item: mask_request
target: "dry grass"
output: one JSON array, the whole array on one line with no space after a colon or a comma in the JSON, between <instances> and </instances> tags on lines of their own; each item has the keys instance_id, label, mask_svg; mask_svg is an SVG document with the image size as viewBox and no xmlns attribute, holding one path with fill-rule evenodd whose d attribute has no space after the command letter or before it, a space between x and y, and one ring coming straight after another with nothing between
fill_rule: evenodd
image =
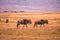
<instances>
[{"instance_id":1,"label":"dry grass","mask_svg":"<svg viewBox=\"0 0 60 40\"><path fill-rule=\"evenodd\" d=\"M1 19L4 19L0 22L0 40L60 40L60 14L59 13L56 13L54 14L54 13L52 13L51 14L49 13L48 15L47 13L43 13L42 12L40 13L38 12L38 13L31 12L31 13L27 12L21 14L20 13L10 13L10 12L9 13L7 12L7 13L3 13L4 14L0 13L0 17ZM28 28L25 28L23 29L23 25L21 25L21 27L19 29L16 28L16 22L17 22L17 20L25 19L24 18L31 19L32 20L32 24L31 24L30 25L28 24ZM36 28L33 28L34 21L39 20L39 19L48 19L49 20L49 24L48 25L45 25L45 27L42 26L41 28L39 25ZM9 19L9 23L6 24L5 22L5 20L7 18ZM32 14L33 13L33 14Z\"/></svg>"}]
</instances>

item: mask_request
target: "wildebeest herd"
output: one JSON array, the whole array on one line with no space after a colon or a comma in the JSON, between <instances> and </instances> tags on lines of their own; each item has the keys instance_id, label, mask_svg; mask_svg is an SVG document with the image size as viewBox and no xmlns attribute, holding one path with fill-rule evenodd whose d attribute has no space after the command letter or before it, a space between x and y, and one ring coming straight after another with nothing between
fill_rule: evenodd
<instances>
[{"instance_id":1,"label":"wildebeest herd","mask_svg":"<svg viewBox=\"0 0 60 40\"><path fill-rule=\"evenodd\" d=\"M32 20L26 19L21 19L23 20L18 20L17 23L17 27L16 25L17 28L21 26L19 25L23 25L23 27L26 26L27 28L27 24L32 24ZM34 29L37 25L43 26L41 25L48 24L48 20L41 19L39 20L38 20L34 22L34 27L33 25ZM6 19L5 23L8 23L9 21L10 20ZM0 20L1 22L1 18Z\"/></svg>"}]
</instances>

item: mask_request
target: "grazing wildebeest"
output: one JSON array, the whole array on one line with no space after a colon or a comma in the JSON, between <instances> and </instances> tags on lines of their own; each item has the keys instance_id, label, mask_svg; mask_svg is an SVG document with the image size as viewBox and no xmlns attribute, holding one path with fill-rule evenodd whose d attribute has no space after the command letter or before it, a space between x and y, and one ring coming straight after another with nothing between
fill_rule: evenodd
<instances>
[{"instance_id":1,"label":"grazing wildebeest","mask_svg":"<svg viewBox=\"0 0 60 40\"><path fill-rule=\"evenodd\" d=\"M22 25L23 23L23 28L25 24L27 28L27 24L31 24L32 22L30 21L32 20L24 19L22 20L17 21L17 29L21 23Z\"/></svg>"},{"instance_id":2,"label":"grazing wildebeest","mask_svg":"<svg viewBox=\"0 0 60 40\"><path fill-rule=\"evenodd\" d=\"M38 25L41 25L39 26L46 24L48 24L48 20L44 20L42 19L38 21L35 21L34 26L34 27Z\"/></svg>"}]
</instances>

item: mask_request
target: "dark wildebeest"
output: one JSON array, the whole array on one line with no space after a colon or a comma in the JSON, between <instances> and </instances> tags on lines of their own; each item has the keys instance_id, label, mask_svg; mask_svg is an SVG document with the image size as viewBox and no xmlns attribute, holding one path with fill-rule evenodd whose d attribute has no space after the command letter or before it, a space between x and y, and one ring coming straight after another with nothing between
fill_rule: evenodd
<instances>
[{"instance_id":1,"label":"dark wildebeest","mask_svg":"<svg viewBox=\"0 0 60 40\"><path fill-rule=\"evenodd\" d=\"M46 24L48 24L48 20L44 20L42 19L38 21L35 21L34 26L34 27L38 25L41 25L39 26Z\"/></svg>"},{"instance_id":2,"label":"dark wildebeest","mask_svg":"<svg viewBox=\"0 0 60 40\"><path fill-rule=\"evenodd\" d=\"M8 23L8 19L6 19L5 23Z\"/></svg>"},{"instance_id":3,"label":"dark wildebeest","mask_svg":"<svg viewBox=\"0 0 60 40\"><path fill-rule=\"evenodd\" d=\"M22 20L17 21L17 29L21 23L22 25L23 23L23 28L25 24L27 28L27 24L31 24L32 22L30 21L32 20L24 19Z\"/></svg>"}]
</instances>

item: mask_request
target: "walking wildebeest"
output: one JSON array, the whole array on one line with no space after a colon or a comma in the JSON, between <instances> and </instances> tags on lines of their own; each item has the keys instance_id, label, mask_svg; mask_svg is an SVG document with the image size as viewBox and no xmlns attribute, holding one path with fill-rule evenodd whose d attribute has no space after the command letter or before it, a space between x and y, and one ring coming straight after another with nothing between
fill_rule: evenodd
<instances>
[{"instance_id":1,"label":"walking wildebeest","mask_svg":"<svg viewBox=\"0 0 60 40\"><path fill-rule=\"evenodd\" d=\"M39 26L46 24L48 24L48 20L44 20L42 19L38 21L35 21L34 26L34 27L38 25L41 25Z\"/></svg>"},{"instance_id":2,"label":"walking wildebeest","mask_svg":"<svg viewBox=\"0 0 60 40\"><path fill-rule=\"evenodd\" d=\"M17 29L21 23L22 25L23 23L23 28L25 24L27 28L27 24L31 24L32 23L31 20L25 19L22 20L18 20L17 23Z\"/></svg>"}]
</instances>

